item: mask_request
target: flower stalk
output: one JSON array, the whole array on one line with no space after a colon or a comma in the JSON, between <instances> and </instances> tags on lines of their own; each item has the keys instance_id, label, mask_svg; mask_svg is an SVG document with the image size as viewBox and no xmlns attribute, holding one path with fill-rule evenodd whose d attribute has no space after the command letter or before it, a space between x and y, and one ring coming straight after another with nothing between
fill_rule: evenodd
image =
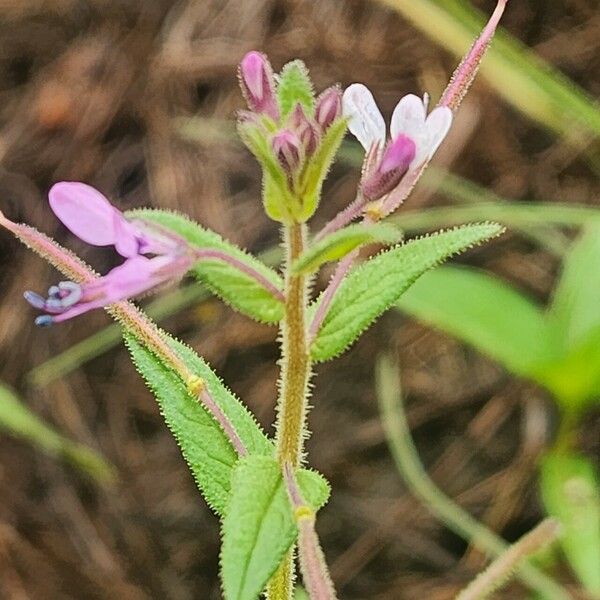
<instances>
[{"instance_id":1,"label":"flower stalk","mask_svg":"<svg viewBox=\"0 0 600 600\"><path fill-rule=\"evenodd\" d=\"M311 600L336 600L337 596L335 590L315 528L315 513L306 503L296 480L293 469L290 464L286 463L283 469L284 480L298 529L298 544L300 567L305 585Z\"/></svg>"},{"instance_id":2,"label":"flower stalk","mask_svg":"<svg viewBox=\"0 0 600 600\"><path fill-rule=\"evenodd\" d=\"M155 354L181 378L190 394L196 398L203 405L222 428L236 452L241 456L245 456L248 452L231 422L212 397L203 379L193 373L168 343L161 329L131 303L127 301L119 301L105 307L108 313ZM9 220L0 211L0 225L10 231L23 243L47 261L77 284L93 284L101 279L84 261L49 237L32 227Z\"/></svg>"}]
</instances>

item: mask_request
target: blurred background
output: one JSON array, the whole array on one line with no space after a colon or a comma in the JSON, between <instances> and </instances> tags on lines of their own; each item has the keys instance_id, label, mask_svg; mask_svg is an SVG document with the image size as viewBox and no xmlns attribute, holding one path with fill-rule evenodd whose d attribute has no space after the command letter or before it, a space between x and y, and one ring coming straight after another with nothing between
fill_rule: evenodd
<instances>
[{"instance_id":1,"label":"blurred background","mask_svg":"<svg viewBox=\"0 0 600 600\"><path fill-rule=\"evenodd\" d=\"M278 244L278 227L262 214L259 167L233 136L232 118L243 105L236 78L236 64L250 48L266 51L277 69L294 57L306 61L318 91L333 83L365 82L388 117L402 94L428 90L435 102L478 26L468 2L425 0L188 0L0 0L0 209L11 219L32 224L66 244L102 273L118 263L115 254L77 242L48 210L46 191L57 180L81 180L96 186L123 210L146 205L179 210L255 253L267 251ZM0 386L6 403L19 401L47 423L12 419L19 409L4 410L6 432L0 436L0 597L10 599L123 598L218 599L218 523L202 500L153 399L135 371L108 317L100 310L46 331L33 327L33 312L22 299L24 289L44 290L57 279L57 272L0 230ZM561 417L550 392L465 342L395 310L390 312L342 358L318 367L308 445L311 463L332 482L334 496L319 516L319 531L341 598L450 599L484 564L483 555L441 523L409 492L391 458L379 414L374 381L374 357L383 349L398 355L408 418L422 460L438 486L476 517L513 541L542 519L537 463L551 443ZM459 220L502 219L477 207L506 204L507 234L466 254L459 262L490 271L543 306L548 302L571 244L590 215L533 226L519 220L519 208L532 201L592 208L598 205L600 116L592 101L600 92L600 16L596 0L511 1L503 22L505 30L566 76L558 77L548 66L522 57L520 49L503 37L464 104L431 172L402 209L431 219L420 226L432 230ZM202 354L271 432L277 376L277 329L250 322L187 282L183 292L171 292L152 308L163 326ZM359 177L354 148L350 145L329 177L315 229L350 201ZM575 430L577 450L592 462L599 452L599 411L591 405ZM54 436L58 433L103 455L118 473L113 483L99 482L105 469L94 457ZM564 560L553 565L555 574L576 598L588 598ZM525 598L525 590L514 582L497 597ZM489 15L492 0L476 0L472 5ZM438 220L430 207L448 207Z\"/></svg>"}]
</instances>

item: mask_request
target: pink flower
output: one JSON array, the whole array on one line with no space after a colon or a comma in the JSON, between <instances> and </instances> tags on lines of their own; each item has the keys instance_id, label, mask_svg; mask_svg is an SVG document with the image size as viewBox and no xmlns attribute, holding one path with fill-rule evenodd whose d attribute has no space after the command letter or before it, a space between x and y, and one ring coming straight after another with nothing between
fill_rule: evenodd
<instances>
[{"instance_id":1,"label":"pink flower","mask_svg":"<svg viewBox=\"0 0 600 600\"><path fill-rule=\"evenodd\" d=\"M65 281L50 287L46 299L32 291L25 292L24 297L32 306L47 313L36 318L35 323L39 326L48 326L74 317L96 308L100 308L110 304L149 292L162 285L173 281L176 275L182 276L195 262L193 255L181 255L176 257L168 256L157 256L153 258L142 256L131 257L121 265L113 269L106 275L90 283L78 284L71 281Z\"/></svg>"},{"instance_id":2,"label":"pink flower","mask_svg":"<svg viewBox=\"0 0 600 600\"><path fill-rule=\"evenodd\" d=\"M54 185L49 192L49 205L60 221L76 236L87 243L97 246L114 246L118 253L126 258L142 254L167 254L175 249L180 241L149 231L143 224L130 221L97 190L89 185L78 182L61 182Z\"/></svg>"},{"instance_id":3,"label":"pink flower","mask_svg":"<svg viewBox=\"0 0 600 600\"><path fill-rule=\"evenodd\" d=\"M36 318L36 324L44 326L63 321L93 309L101 307L148 292L159 286L178 280L188 271L197 259L196 255L183 239L137 220L130 221L99 192L86 184L74 182L62 182L53 186L49 193L50 206L56 215L71 232L87 243L98 246L113 246L127 260L103 276L89 283L80 284L70 281L64 281L49 288L47 299L31 291L25 292L24 297L32 306L47 313Z\"/></svg>"},{"instance_id":4,"label":"pink flower","mask_svg":"<svg viewBox=\"0 0 600 600\"><path fill-rule=\"evenodd\" d=\"M368 200L375 200L392 191L407 172L417 170L431 158L447 134L452 121L452 110L447 107L437 107L427 116L427 102L412 94L404 96L398 103L392 115L390 126L391 139L386 146L386 129L385 122L370 91L362 84L357 83L349 86L343 94L343 113L349 120L349 130L358 140L367 152L367 166L363 183L363 192ZM392 173L386 177L386 186L380 183L382 175Z\"/></svg>"}]
</instances>

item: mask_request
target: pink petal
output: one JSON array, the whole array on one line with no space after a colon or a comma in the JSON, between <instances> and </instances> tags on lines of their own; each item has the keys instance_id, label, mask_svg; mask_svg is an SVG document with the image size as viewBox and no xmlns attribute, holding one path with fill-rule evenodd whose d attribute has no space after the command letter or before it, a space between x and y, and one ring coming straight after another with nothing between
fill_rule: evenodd
<instances>
[{"instance_id":1,"label":"pink petal","mask_svg":"<svg viewBox=\"0 0 600 600\"><path fill-rule=\"evenodd\" d=\"M135 228L131 226L119 210L112 206L105 196L91 186L78 182L61 182L54 185L49 192L49 202L52 210L62 223L74 234L87 243L98 246L115 245L118 252L125 257L133 256L138 252L138 245Z\"/></svg>"},{"instance_id":2,"label":"pink petal","mask_svg":"<svg viewBox=\"0 0 600 600\"><path fill-rule=\"evenodd\" d=\"M380 112L370 91L362 84L356 83L349 86L344 92L342 100L343 115L349 119L348 127L350 131L367 151L377 142L382 147L385 142L386 132L385 122Z\"/></svg>"},{"instance_id":3,"label":"pink petal","mask_svg":"<svg viewBox=\"0 0 600 600\"><path fill-rule=\"evenodd\" d=\"M429 151L429 158L431 158L438 148L446 136L451 126L453 117L452 111L449 107L443 106L434 109L427 118L425 126L427 131Z\"/></svg>"},{"instance_id":4,"label":"pink petal","mask_svg":"<svg viewBox=\"0 0 600 600\"><path fill-rule=\"evenodd\" d=\"M91 186L77 182L61 182L54 185L49 192L49 201L51 208L60 221L73 233L85 242L99 246L112 245L114 241L114 215L116 210L102 194Z\"/></svg>"},{"instance_id":5,"label":"pink petal","mask_svg":"<svg viewBox=\"0 0 600 600\"><path fill-rule=\"evenodd\" d=\"M393 112L390 127L391 137L394 139L401 134L403 134L414 139L419 137L422 133L424 129L426 116L426 110L422 99L413 94L408 94L399 101Z\"/></svg>"},{"instance_id":6,"label":"pink petal","mask_svg":"<svg viewBox=\"0 0 600 600\"><path fill-rule=\"evenodd\" d=\"M120 212L115 210L113 222L114 230L114 245L117 252L122 256L128 258L140 254L140 241L142 236L136 227L126 219L123 216Z\"/></svg>"},{"instance_id":7,"label":"pink petal","mask_svg":"<svg viewBox=\"0 0 600 600\"><path fill-rule=\"evenodd\" d=\"M102 277L88 284L82 286L82 296L80 302L58 315L53 315L53 322L62 322L89 311L98 308L145 293L168 281L175 280L186 272L192 264L192 259L188 257L178 257L162 256L151 258L140 256L134 256ZM179 259L185 259L185 264Z\"/></svg>"}]
</instances>

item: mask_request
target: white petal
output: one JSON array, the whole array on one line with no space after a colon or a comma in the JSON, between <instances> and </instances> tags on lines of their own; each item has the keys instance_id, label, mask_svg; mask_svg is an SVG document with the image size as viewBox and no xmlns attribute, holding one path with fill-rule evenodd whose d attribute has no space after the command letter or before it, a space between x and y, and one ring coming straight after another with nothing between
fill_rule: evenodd
<instances>
[{"instance_id":1,"label":"white petal","mask_svg":"<svg viewBox=\"0 0 600 600\"><path fill-rule=\"evenodd\" d=\"M379 110L371 93L365 85L356 83L349 86L344 92L342 101L343 115L349 118L349 130L358 140L364 148L368 151L374 143L379 142L380 146L384 145L386 135L385 122Z\"/></svg>"},{"instance_id":2,"label":"white petal","mask_svg":"<svg viewBox=\"0 0 600 600\"><path fill-rule=\"evenodd\" d=\"M429 158L431 158L438 148L446 136L451 126L453 116L450 108L445 106L436 108L431 112L426 121L426 127L428 138L428 144Z\"/></svg>"},{"instance_id":3,"label":"white petal","mask_svg":"<svg viewBox=\"0 0 600 600\"><path fill-rule=\"evenodd\" d=\"M423 131L425 126L426 110L422 99L413 94L408 94L399 101L392 115L390 129L392 139L395 139L398 135L403 134L412 137L418 137Z\"/></svg>"}]
</instances>

